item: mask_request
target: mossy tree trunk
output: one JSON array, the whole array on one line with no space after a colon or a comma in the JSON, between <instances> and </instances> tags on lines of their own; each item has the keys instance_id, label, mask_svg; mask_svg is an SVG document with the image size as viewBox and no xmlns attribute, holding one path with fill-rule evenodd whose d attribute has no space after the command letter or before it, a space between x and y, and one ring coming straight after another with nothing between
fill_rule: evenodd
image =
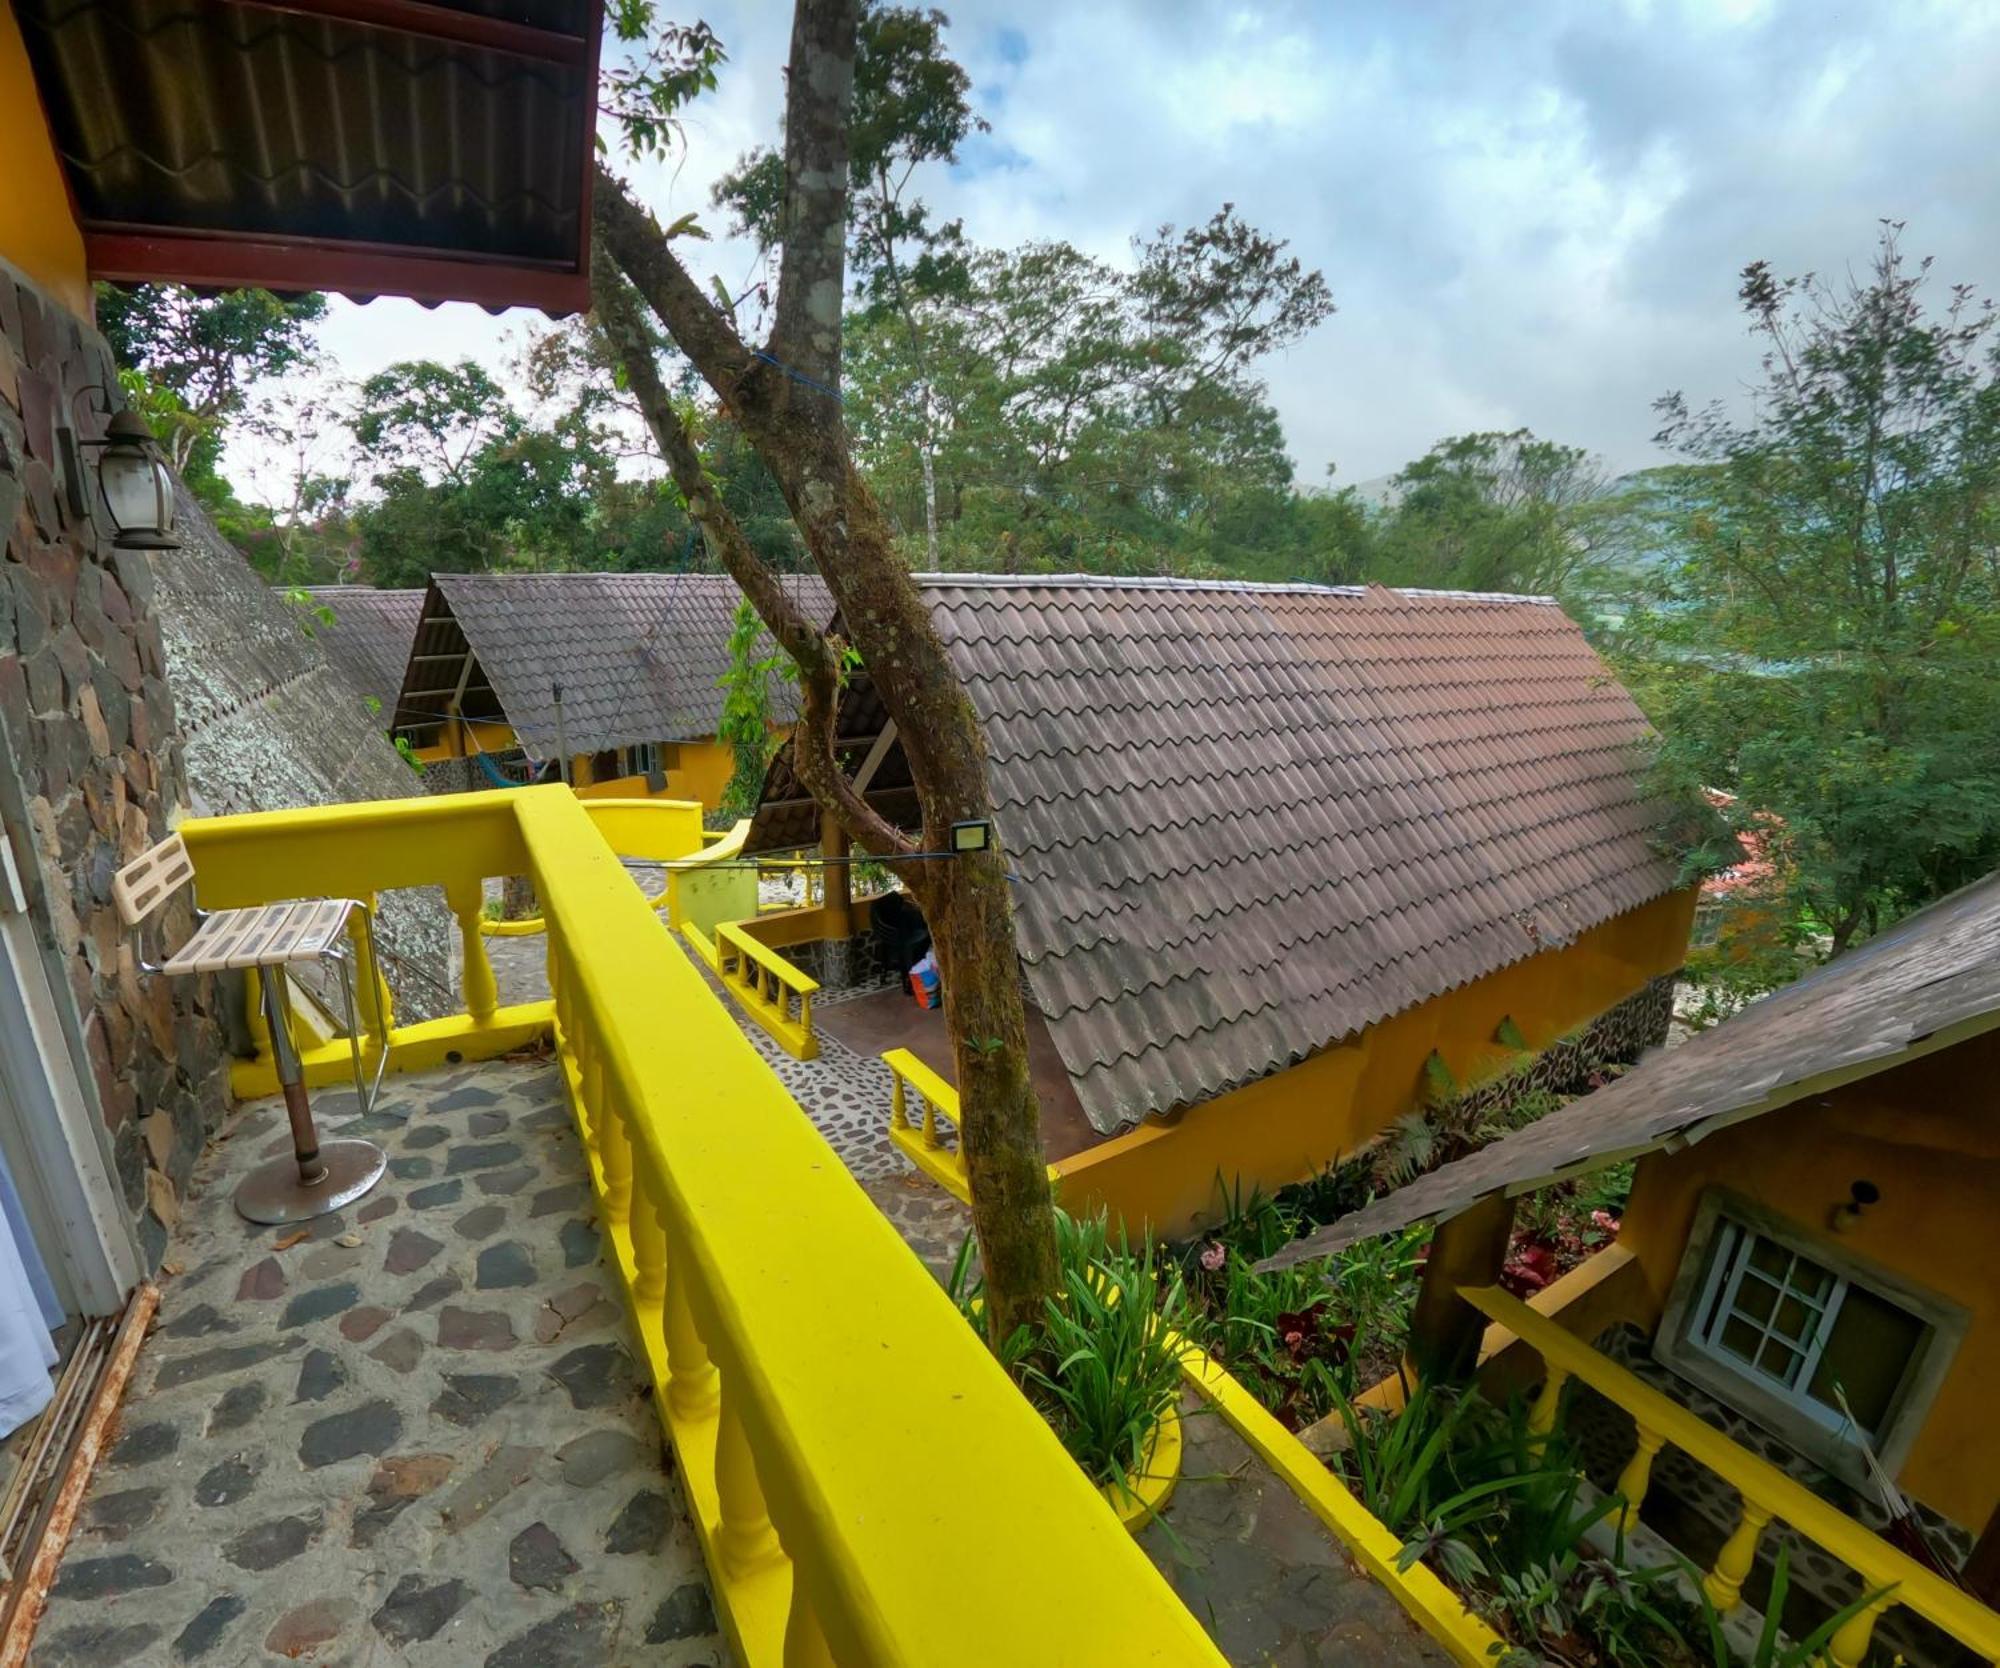
<instances>
[{"instance_id":1,"label":"mossy tree trunk","mask_svg":"<svg viewBox=\"0 0 2000 1668\"><path fill-rule=\"evenodd\" d=\"M995 1338L1036 1320L1058 1281L1052 1205L1027 1057L1025 1017L1005 862L999 851L940 860L908 860L911 852L944 850L953 822L991 819L982 728L874 497L852 463L839 396L847 223L848 139L859 0L802 0L795 12L788 77L785 231L773 330L764 350L752 350L677 259L668 236L618 179L600 167L594 186L593 294L598 322L693 517L714 552L800 670L801 712L793 743L799 778L859 849L886 860L915 897L930 924L942 976L961 1100L962 1138ZM845 640L804 616L717 496L659 370L640 300L688 358L767 465L838 608ZM840 767L833 748L844 653L852 644L902 741L923 816L916 843L866 805Z\"/></svg>"}]
</instances>

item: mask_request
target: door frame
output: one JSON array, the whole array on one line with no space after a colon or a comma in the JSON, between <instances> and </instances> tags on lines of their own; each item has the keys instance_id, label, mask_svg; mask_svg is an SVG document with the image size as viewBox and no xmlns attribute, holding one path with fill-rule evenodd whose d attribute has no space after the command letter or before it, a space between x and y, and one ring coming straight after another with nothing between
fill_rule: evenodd
<instances>
[{"instance_id":1,"label":"door frame","mask_svg":"<svg viewBox=\"0 0 2000 1668\"><path fill-rule=\"evenodd\" d=\"M0 1103L11 1109L13 1129L4 1129L8 1162L39 1248L67 1311L88 1316L117 1314L142 1276L142 1255L111 1164L109 1152L66 1040L9 840L0 834Z\"/></svg>"}]
</instances>

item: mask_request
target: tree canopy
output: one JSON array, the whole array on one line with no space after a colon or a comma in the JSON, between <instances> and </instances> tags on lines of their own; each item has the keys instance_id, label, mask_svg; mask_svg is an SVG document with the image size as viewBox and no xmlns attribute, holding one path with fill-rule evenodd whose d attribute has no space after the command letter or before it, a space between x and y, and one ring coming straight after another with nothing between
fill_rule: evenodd
<instances>
[{"instance_id":1,"label":"tree canopy","mask_svg":"<svg viewBox=\"0 0 2000 1668\"><path fill-rule=\"evenodd\" d=\"M1762 376L1747 419L1670 394L1660 402L1661 441L1684 459L1654 494L1664 556L1650 603L1629 616L1617 640L1620 663L1661 731L1657 766L1682 792L1705 786L1735 795L1706 854L1717 863L1735 859L1737 834L1750 833L1773 860L1787 936L1833 951L2000 864L2000 603L2000 377L1992 305L1959 286L1932 304L1928 261L1910 262L1889 225L1863 278L1779 278L1761 261L1744 270L1740 296L1752 330L1763 345Z\"/></svg>"}]
</instances>

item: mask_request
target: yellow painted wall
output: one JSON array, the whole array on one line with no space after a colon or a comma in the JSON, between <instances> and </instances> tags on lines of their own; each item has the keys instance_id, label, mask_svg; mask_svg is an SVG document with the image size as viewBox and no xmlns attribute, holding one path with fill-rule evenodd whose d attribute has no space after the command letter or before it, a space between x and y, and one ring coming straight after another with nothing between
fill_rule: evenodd
<instances>
[{"instance_id":1,"label":"yellow painted wall","mask_svg":"<svg viewBox=\"0 0 2000 1668\"><path fill-rule=\"evenodd\" d=\"M1694 905L1693 891L1675 892L1600 925L1567 947L1543 953L1389 1019L1286 1070L1164 1120L1155 1120L1057 1163L1063 1202L1074 1210L1106 1205L1135 1232L1143 1221L1158 1233L1178 1238L1217 1214L1217 1180L1266 1191L1305 1179L1358 1150L1423 1101L1426 1062L1435 1050L1461 1084L1475 1084L1518 1058L1494 1038L1502 1020L1511 1016L1531 1046L1538 1049L1600 1015L1652 979L1681 966Z\"/></svg>"},{"instance_id":2,"label":"yellow painted wall","mask_svg":"<svg viewBox=\"0 0 2000 1668\"><path fill-rule=\"evenodd\" d=\"M1645 1326L1656 1324L1678 1272L1701 1194L1718 1183L1799 1225L1808 1234L1825 1235L1829 1213L1861 1178L1878 1186L1882 1198L1838 1237L1838 1245L1966 1308L1971 1321L1933 1406L1899 1473L1905 1491L1976 1534L2000 1501L2000 1426L1992 1417L2000 1374L2000 1250L1996 1250L1995 1212L2000 1203L2000 1034L1989 1033L1887 1072L1711 1135L1677 1154L1658 1154L1641 1163L1618 1243L1638 1258L1645 1272Z\"/></svg>"},{"instance_id":3,"label":"yellow painted wall","mask_svg":"<svg viewBox=\"0 0 2000 1668\"><path fill-rule=\"evenodd\" d=\"M665 772L665 786L657 797L698 802L708 811L716 810L734 770L733 751L725 744L711 740L676 744L677 763ZM647 777L641 774L600 781L592 779L589 755L579 755L572 761L573 779L579 797L643 798L651 795Z\"/></svg>"},{"instance_id":4,"label":"yellow painted wall","mask_svg":"<svg viewBox=\"0 0 2000 1668\"><path fill-rule=\"evenodd\" d=\"M75 221L59 163L46 124L17 21L10 5L0 5L0 194L0 254L82 320L92 318L92 302L81 233Z\"/></svg>"}]
</instances>

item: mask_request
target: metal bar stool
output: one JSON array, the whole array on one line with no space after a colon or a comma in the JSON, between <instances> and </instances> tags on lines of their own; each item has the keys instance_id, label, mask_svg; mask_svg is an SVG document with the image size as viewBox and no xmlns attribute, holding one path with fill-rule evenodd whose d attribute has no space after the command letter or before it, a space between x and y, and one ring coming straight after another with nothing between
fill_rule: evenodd
<instances>
[{"instance_id":1,"label":"metal bar stool","mask_svg":"<svg viewBox=\"0 0 2000 1668\"><path fill-rule=\"evenodd\" d=\"M196 932L163 963L140 962L146 972L168 975L256 971L274 1060L292 1132L295 1154L258 1167L241 1184L234 1198L239 1213L253 1222L278 1225L327 1215L370 1192L385 1172L386 1156L377 1143L346 1137L321 1144L314 1125L297 1044L293 1035L285 969L291 963L316 960L337 967L352 1055L358 1107L364 1114L373 1108L388 1061L388 1036L381 1036L381 1055L372 1082L367 1077L349 924L357 924L370 966L376 965L370 912L364 902L348 899L303 899L209 913L196 908ZM137 929L195 876L182 839L175 833L118 871L113 881L113 900L127 929Z\"/></svg>"}]
</instances>

